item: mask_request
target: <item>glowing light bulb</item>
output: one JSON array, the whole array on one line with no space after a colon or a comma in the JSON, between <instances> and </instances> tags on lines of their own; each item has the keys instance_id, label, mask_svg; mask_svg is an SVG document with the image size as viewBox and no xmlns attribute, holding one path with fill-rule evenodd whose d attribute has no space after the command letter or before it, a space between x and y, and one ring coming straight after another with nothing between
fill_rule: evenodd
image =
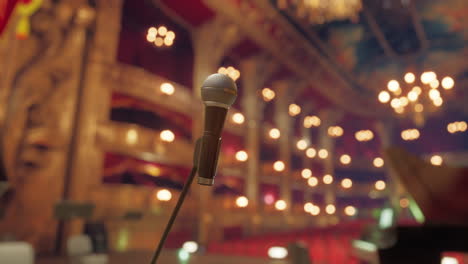
<instances>
[{"instance_id":1,"label":"glowing light bulb","mask_svg":"<svg viewBox=\"0 0 468 264\"><path fill-rule=\"evenodd\" d=\"M175 136L173 132L170 130L165 130L161 131L160 135L160 139L165 142L173 142L175 140Z\"/></svg>"},{"instance_id":2,"label":"glowing light bulb","mask_svg":"<svg viewBox=\"0 0 468 264\"><path fill-rule=\"evenodd\" d=\"M279 130L276 128L272 128L271 130L270 128L269 134L270 138L274 139L278 139L279 138L281 134Z\"/></svg>"},{"instance_id":3,"label":"glowing light bulb","mask_svg":"<svg viewBox=\"0 0 468 264\"><path fill-rule=\"evenodd\" d=\"M158 33L156 28L154 27L150 27L148 30L148 34L151 35L152 35L156 36L157 34Z\"/></svg>"},{"instance_id":4,"label":"glowing light bulb","mask_svg":"<svg viewBox=\"0 0 468 264\"><path fill-rule=\"evenodd\" d=\"M299 140L296 144L296 147L300 150L305 150L307 148L308 144L306 140L304 139Z\"/></svg>"},{"instance_id":5,"label":"glowing light bulb","mask_svg":"<svg viewBox=\"0 0 468 264\"><path fill-rule=\"evenodd\" d=\"M126 138L126 142L131 145L134 145L138 140L138 134L136 130L134 129L130 129L127 131Z\"/></svg>"},{"instance_id":6,"label":"glowing light bulb","mask_svg":"<svg viewBox=\"0 0 468 264\"><path fill-rule=\"evenodd\" d=\"M262 90L262 94L264 101L268 102L274 99L275 97L275 92L269 88L265 88L263 89Z\"/></svg>"},{"instance_id":7,"label":"glowing light bulb","mask_svg":"<svg viewBox=\"0 0 468 264\"><path fill-rule=\"evenodd\" d=\"M391 104L390 102L392 108L398 108L402 106L401 101L400 103L400 99L396 98L395 98L391 100Z\"/></svg>"},{"instance_id":8,"label":"glowing light bulb","mask_svg":"<svg viewBox=\"0 0 468 264\"><path fill-rule=\"evenodd\" d=\"M316 216L320 214L320 207L319 207L315 205L314 205L312 209L311 210L310 214Z\"/></svg>"},{"instance_id":9,"label":"glowing light bulb","mask_svg":"<svg viewBox=\"0 0 468 264\"><path fill-rule=\"evenodd\" d=\"M284 171L285 167L285 165L283 161L276 161L273 166L274 170L279 172Z\"/></svg>"},{"instance_id":10,"label":"glowing light bulb","mask_svg":"<svg viewBox=\"0 0 468 264\"><path fill-rule=\"evenodd\" d=\"M287 207L287 205L285 201L283 200L278 200L277 202L276 200L275 207L276 209L280 211L282 211L286 209Z\"/></svg>"},{"instance_id":11,"label":"glowing light bulb","mask_svg":"<svg viewBox=\"0 0 468 264\"><path fill-rule=\"evenodd\" d=\"M437 98L433 100L433 104L437 107L440 107L443 103L443 99L440 97Z\"/></svg>"},{"instance_id":12,"label":"glowing light bulb","mask_svg":"<svg viewBox=\"0 0 468 264\"><path fill-rule=\"evenodd\" d=\"M168 190L166 189L163 189L159 190L156 194L156 198L160 201L167 201L171 200L172 196L172 193Z\"/></svg>"},{"instance_id":13,"label":"glowing light bulb","mask_svg":"<svg viewBox=\"0 0 468 264\"><path fill-rule=\"evenodd\" d=\"M348 155L347 154L343 154L342 156L341 154L340 161L341 163L345 165L346 165L351 163L351 157Z\"/></svg>"},{"instance_id":14,"label":"glowing light bulb","mask_svg":"<svg viewBox=\"0 0 468 264\"><path fill-rule=\"evenodd\" d=\"M414 106L415 111L419 113L422 112L423 112L424 108L425 107L421 104L419 103Z\"/></svg>"},{"instance_id":15,"label":"glowing light bulb","mask_svg":"<svg viewBox=\"0 0 468 264\"><path fill-rule=\"evenodd\" d=\"M382 103L386 103L390 101L390 94L386 91L381 91L378 96L378 100Z\"/></svg>"},{"instance_id":16,"label":"glowing light bulb","mask_svg":"<svg viewBox=\"0 0 468 264\"><path fill-rule=\"evenodd\" d=\"M399 203L402 208L407 208L409 205L409 200L407 198L404 198L400 199Z\"/></svg>"},{"instance_id":17,"label":"glowing light bulb","mask_svg":"<svg viewBox=\"0 0 468 264\"><path fill-rule=\"evenodd\" d=\"M448 90L453 88L454 86L454 82L453 78L447 76L442 79L442 86L443 88Z\"/></svg>"},{"instance_id":18,"label":"glowing light bulb","mask_svg":"<svg viewBox=\"0 0 468 264\"><path fill-rule=\"evenodd\" d=\"M158 47L159 47L163 46L164 42L163 38L159 37L156 37L154 41L154 44Z\"/></svg>"},{"instance_id":19,"label":"glowing light bulb","mask_svg":"<svg viewBox=\"0 0 468 264\"><path fill-rule=\"evenodd\" d=\"M421 82L424 84L428 84L432 81L436 79L437 77L435 73L431 71L432 72L426 72L422 73L421 78Z\"/></svg>"},{"instance_id":20,"label":"glowing light bulb","mask_svg":"<svg viewBox=\"0 0 468 264\"><path fill-rule=\"evenodd\" d=\"M268 256L273 259L285 259L288 255L288 251L286 248L282 247L272 247L268 249Z\"/></svg>"},{"instance_id":21,"label":"glowing light bulb","mask_svg":"<svg viewBox=\"0 0 468 264\"><path fill-rule=\"evenodd\" d=\"M312 171L309 169L303 169L301 172L301 174L302 178L307 179L309 179L312 175Z\"/></svg>"},{"instance_id":22,"label":"glowing light bulb","mask_svg":"<svg viewBox=\"0 0 468 264\"><path fill-rule=\"evenodd\" d=\"M384 181L380 180L376 182L375 185L375 189L381 191L385 189L386 187L386 185Z\"/></svg>"},{"instance_id":23,"label":"glowing light bulb","mask_svg":"<svg viewBox=\"0 0 468 264\"><path fill-rule=\"evenodd\" d=\"M405 74L404 79L406 83L413 83L415 80L415 75L413 73L409 72Z\"/></svg>"},{"instance_id":24,"label":"glowing light bulb","mask_svg":"<svg viewBox=\"0 0 468 264\"><path fill-rule=\"evenodd\" d=\"M346 189L348 189L352 187L352 180L347 178L343 179L341 182L341 186Z\"/></svg>"},{"instance_id":25,"label":"glowing light bulb","mask_svg":"<svg viewBox=\"0 0 468 264\"><path fill-rule=\"evenodd\" d=\"M328 174L323 177L323 181L325 184L329 184L333 183L333 177L330 175Z\"/></svg>"},{"instance_id":26,"label":"glowing light bulb","mask_svg":"<svg viewBox=\"0 0 468 264\"><path fill-rule=\"evenodd\" d=\"M433 155L430 159L431 164L437 166L441 166L443 162L443 160L441 156L439 155Z\"/></svg>"},{"instance_id":27,"label":"glowing light bulb","mask_svg":"<svg viewBox=\"0 0 468 264\"><path fill-rule=\"evenodd\" d=\"M409 92L407 98L408 96L409 101L414 102L418 99L418 93L415 91L411 91Z\"/></svg>"},{"instance_id":28,"label":"glowing light bulb","mask_svg":"<svg viewBox=\"0 0 468 264\"><path fill-rule=\"evenodd\" d=\"M182 248L189 253L193 253L192 254L198 251L199 246L197 245L199 244L194 241L188 241L183 244Z\"/></svg>"},{"instance_id":29,"label":"glowing light bulb","mask_svg":"<svg viewBox=\"0 0 468 264\"><path fill-rule=\"evenodd\" d=\"M435 100L435 99L440 97L440 93L439 91L435 89L431 89L429 92L429 95L430 99Z\"/></svg>"},{"instance_id":30,"label":"glowing light bulb","mask_svg":"<svg viewBox=\"0 0 468 264\"><path fill-rule=\"evenodd\" d=\"M175 38L175 33L172 31L168 31L166 34L166 38L168 38L174 40Z\"/></svg>"},{"instance_id":31,"label":"glowing light bulb","mask_svg":"<svg viewBox=\"0 0 468 264\"><path fill-rule=\"evenodd\" d=\"M335 213L336 211L336 207L332 204L328 204L330 205L327 205L325 209L326 213L331 215Z\"/></svg>"},{"instance_id":32,"label":"glowing light bulb","mask_svg":"<svg viewBox=\"0 0 468 264\"><path fill-rule=\"evenodd\" d=\"M382 158L378 157L376 157L373 161L373 165L378 168L383 166L384 164L384 160Z\"/></svg>"},{"instance_id":33,"label":"glowing light bulb","mask_svg":"<svg viewBox=\"0 0 468 264\"><path fill-rule=\"evenodd\" d=\"M311 203L309 202L305 204L304 207L304 211L310 213L314 205Z\"/></svg>"},{"instance_id":34,"label":"glowing light bulb","mask_svg":"<svg viewBox=\"0 0 468 264\"><path fill-rule=\"evenodd\" d=\"M324 159L326 159L328 156L328 151L325 149L320 149L318 153L319 158Z\"/></svg>"},{"instance_id":35,"label":"glowing light bulb","mask_svg":"<svg viewBox=\"0 0 468 264\"><path fill-rule=\"evenodd\" d=\"M248 197L242 196L241 196L236 199L236 205L241 208L243 208L247 207L249 202L247 198Z\"/></svg>"},{"instance_id":36,"label":"glowing light bulb","mask_svg":"<svg viewBox=\"0 0 468 264\"><path fill-rule=\"evenodd\" d=\"M248 160L248 155L246 151L242 150L240 151L238 151L235 156L238 161L244 162Z\"/></svg>"},{"instance_id":37,"label":"glowing light bulb","mask_svg":"<svg viewBox=\"0 0 468 264\"><path fill-rule=\"evenodd\" d=\"M245 120L244 115L240 113L236 113L232 115L232 121L237 124L243 124Z\"/></svg>"},{"instance_id":38,"label":"glowing light bulb","mask_svg":"<svg viewBox=\"0 0 468 264\"><path fill-rule=\"evenodd\" d=\"M412 88L412 91L416 93L417 93L418 97L422 92L422 89L418 86L416 86Z\"/></svg>"},{"instance_id":39,"label":"glowing light bulb","mask_svg":"<svg viewBox=\"0 0 468 264\"><path fill-rule=\"evenodd\" d=\"M398 82L399 81L394 80L390 80L387 85L388 90L392 92L394 92L398 91L399 88L400 90L400 86Z\"/></svg>"},{"instance_id":40,"label":"glowing light bulb","mask_svg":"<svg viewBox=\"0 0 468 264\"><path fill-rule=\"evenodd\" d=\"M174 86L170 83L164 82L166 83L162 83L160 87L160 90L163 94L170 95L174 94L175 90Z\"/></svg>"},{"instance_id":41,"label":"glowing light bulb","mask_svg":"<svg viewBox=\"0 0 468 264\"><path fill-rule=\"evenodd\" d=\"M316 155L316 150L313 148L308 148L306 151L306 156L310 158L314 158Z\"/></svg>"},{"instance_id":42,"label":"glowing light bulb","mask_svg":"<svg viewBox=\"0 0 468 264\"><path fill-rule=\"evenodd\" d=\"M436 89L438 88L440 83L439 82L436 78L435 80L432 80L429 84L432 89Z\"/></svg>"},{"instance_id":43,"label":"glowing light bulb","mask_svg":"<svg viewBox=\"0 0 468 264\"><path fill-rule=\"evenodd\" d=\"M346 215L350 216L354 216L355 215L357 211L355 207L351 206L346 206L348 207L345 207L344 211Z\"/></svg>"},{"instance_id":44,"label":"glowing light bulb","mask_svg":"<svg viewBox=\"0 0 468 264\"><path fill-rule=\"evenodd\" d=\"M319 183L317 178L315 177L310 177L307 182L310 187L314 187L318 185L318 183Z\"/></svg>"},{"instance_id":45,"label":"glowing light bulb","mask_svg":"<svg viewBox=\"0 0 468 264\"><path fill-rule=\"evenodd\" d=\"M301 107L299 105L295 104L290 104L289 107L289 115L291 116L295 116L299 114L300 114L301 110Z\"/></svg>"}]
</instances>

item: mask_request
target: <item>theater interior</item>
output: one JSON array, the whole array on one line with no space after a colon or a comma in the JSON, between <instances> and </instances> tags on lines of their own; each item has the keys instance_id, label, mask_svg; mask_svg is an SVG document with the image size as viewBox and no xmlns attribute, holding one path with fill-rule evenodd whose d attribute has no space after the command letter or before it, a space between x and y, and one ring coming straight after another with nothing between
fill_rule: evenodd
<instances>
[{"instance_id":1,"label":"theater interior","mask_svg":"<svg viewBox=\"0 0 468 264\"><path fill-rule=\"evenodd\" d=\"M468 264L468 0L0 0L0 264L170 264L388 264ZM207 127L222 128L221 138L208 135ZM181 205L171 229L165 229L172 212ZM226 105L219 99L229 95L236 100ZM154 253L159 244L162 251Z\"/></svg>"}]
</instances>

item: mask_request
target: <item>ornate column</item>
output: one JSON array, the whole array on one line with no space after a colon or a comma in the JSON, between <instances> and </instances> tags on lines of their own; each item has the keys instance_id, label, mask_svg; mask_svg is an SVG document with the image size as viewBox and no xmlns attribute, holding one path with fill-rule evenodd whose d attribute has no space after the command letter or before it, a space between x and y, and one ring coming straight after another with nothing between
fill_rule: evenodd
<instances>
[{"instance_id":1,"label":"ornate column","mask_svg":"<svg viewBox=\"0 0 468 264\"><path fill-rule=\"evenodd\" d=\"M260 161L260 153L261 135L262 131L261 127L265 103L260 97L260 93L264 84L271 75L277 69L277 65L273 63L269 57L263 56L258 56L247 59L241 62L240 69L242 76L243 99L241 97L243 111L246 118L247 128L245 140L246 142L246 150L249 156L247 163L247 167L245 183L245 192L249 202L249 208L253 213L251 223L249 223L249 233L253 234L257 230L258 220L260 217L258 210L259 194L259 179L261 174Z\"/></svg>"},{"instance_id":2,"label":"ornate column","mask_svg":"<svg viewBox=\"0 0 468 264\"><path fill-rule=\"evenodd\" d=\"M103 152L97 144L95 139L99 123L107 121L109 117L112 89L106 81L109 67L116 63L121 24L121 17L123 0L98 0L96 3L94 28L91 29L91 37L85 64L83 87L80 88L77 109L75 114L76 122L72 138L71 154L69 160L69 188L64 198L76 201L85 201L91 199L91 192L101 184L103 168ZM70 222L65 231L65 236L81 233L83 221L75 220Z\"/></svg>"},{"instance_id":3,"label":"ornate column","mask_svg":"<svg viewBox=\"0 0 468 264\"><path fill-rule=\"evenodd\" d=\"M328 128L334 125L341 119L342 113L338 111L330 109L322 111L319 115L322 122L319 131L318 148L317 153L320 149L324 149L328 151L328 155L327 158L323 159L324 175L329 174L334 176L335 150L334 152L335 144L335 140L328 135ZM335 204L336 198L335 190L334 186L336 183L335 180L332 184L326 185L321 185L325 187L325 204Z\"/></svg>"},{"instance_id":4,"label":"ornate column","mask_svg":"<svg viewBox=\"0 0 468 264\"><path fill-rule=\"evenodd\" d=\"M8 202L4 218L0 223L0 233L11 232L17 239L31 242L39 252L50 252L54 247L57 223L53 212L56 202L63 199L66 192L68 170L72 141L72 136L80 94L81 80L83 72L83 61L88 27L93 19L94 12L85 1L64 1L45 2L40 10L31 17L31 34L27 40L17 41L18 49L22 51L20 56L11 58L18 67L14 70L11 85L12 95L8 97L5 117L3 142L9 181L13 190L11 198Z\"/></svg>"},{"instance_id":5,"label":"ornate column","mask_svg":"<svg viewBox=\"0 0 468 264\"><path fill-rule=\"evenodd\" d=\"M206 77L216 72L219 65L226 52L232 48L240 39L238 27L221 17L217 17L210 21L193 30L192 36L194 51L193 84L193 94L196 99L200 100L201 96L200 91L201 86ZM195 179L192 188L199 199L199 209L198 242L204 246L213 237L219 236L219 228L214 227L213 214L213 210L209 207L212 194L213 187L202 186L197 184ZM196 141L201 135L203 123L203 117L199 111L195 111L192 120L193 124L192 131L193 140Z\"/></svg>"},{"instance_id":6,"label":"ornate column","mask_svg":"<svg viewBox=\"0 0 468 264\"><path fill-rule=\"evenodd\" d=\"M281 133L281 135L278 141L279 145L279 160L283 161L285 165L285 170L281 173L280 188L280 197L287 203L286 216L288 216L292 205L292 200L291 169L291 146L293 143L291 139L293 124L293 119L289 116L288 107L292 100L291 96L292 92L290 82L281 80L283 81L278 81L273 84L273 89L276 93L275 104L275 121L277 126Z\"/></svg>"},{"instance_id":7,"label":"ornate column","mask_svg":"<svg viewBox=\"0 0 468 264\"><path fill-rule=\"evenodd\" d=\"M398 176L391 166L384 166L385 170L388 176L388 181L386 186L388 195L393 208L399 210L400 208L399 202L400 198L405 192L402 185L400 184ZM394 122L391 120L386 120L384 121L378 121L375 127L377 133L381 140L383 153L388 147L391 147L394 141ZM386 162L384 152L382 156Z\"/></svg>"}]
</instances>

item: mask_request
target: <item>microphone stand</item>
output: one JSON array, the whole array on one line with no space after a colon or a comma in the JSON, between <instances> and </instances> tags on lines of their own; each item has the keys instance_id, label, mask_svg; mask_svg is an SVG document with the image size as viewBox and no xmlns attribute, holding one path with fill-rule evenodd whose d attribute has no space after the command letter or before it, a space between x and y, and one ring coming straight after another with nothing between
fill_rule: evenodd
<instances>
[{"instance_id":1,"label":"microphone stand","mask_svg":"<svg viewBox=\"0 0 468 264\"><path fill-rule=\"evenodd\" d=\"M201 139L197 139L195 149L194 151L193 166L190 174L185 184L184 185L175 207L165 228L156 250L153 255L150 264L156 264L159 256L163 248L165 242L174 222L183 203L190 187L196 174L198 170L198 160L201 142Z\"/></svg>"}]
</instances>

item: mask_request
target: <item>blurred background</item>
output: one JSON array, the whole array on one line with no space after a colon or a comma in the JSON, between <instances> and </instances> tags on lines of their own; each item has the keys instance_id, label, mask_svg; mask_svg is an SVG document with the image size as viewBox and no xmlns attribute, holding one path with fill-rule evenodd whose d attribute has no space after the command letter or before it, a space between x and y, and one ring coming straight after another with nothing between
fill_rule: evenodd
<instances>
[{"instance_id":1,"label":"blurred background","mask_svg":"<svg viewBox=\"0 0 468 264\"><path fill-rule=\"evenodd\" d=\"M63 256L75 254L73 241L86 249L76 254L110 254L112 263L123 263L126 255L131 263L148 263L191 168L194 143L202 133L203 105L200 99L200 86L207 76L216 72L228 75L237 83L239 94L226 119L217 176L213 187L193 185L165 246L162 263L285 263L374 263L356 251L376 229L404 226L419 227L432 223L447 225L467 223L465 187L468 163L468 91L468 4L466 0L55 0L0 0L0 116L3 169L0 188L0 240L9 245L15 241L22 241L32 249L38 263L67 263ZM460 253L444 257L444 264L467 263ZM299 240L306 255L300 261L291 245Z\"/></svg>"}]
</instances>

